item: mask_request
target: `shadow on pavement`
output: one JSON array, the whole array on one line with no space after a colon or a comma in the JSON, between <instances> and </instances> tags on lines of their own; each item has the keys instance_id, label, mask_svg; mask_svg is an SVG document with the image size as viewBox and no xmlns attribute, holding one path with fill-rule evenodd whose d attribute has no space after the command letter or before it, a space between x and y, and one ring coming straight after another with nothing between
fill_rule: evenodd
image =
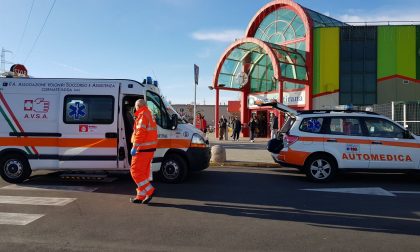
<instances>
[{"instance_id":1,"label":"shadow on pavement","mask_svg":"<svg viewBox=\"0 0 420 252\"><path fill-rule=\"evenodd\" d=\"M191 211L270 220L299 222L321 227L400 234L420 235L420 206L419 195L389 197L305 191L300 189L317 188L379 187L385 188L390 187L395 190L403 190L408 188L420 191L419 178L405 175L359 174L342 175L336 181L326 184L309 183L306 178L292 169L287 170L279 169L234 169L224 168L222 169L210 169L200 173L194 174L183 184L167 184L159 182L152 182L157 189L155 200L150 206L164 208L176 208ZM135 186L129 174L118 176L118 180L111 183L90 182L88 186L96 186L100 188L94 193L117 194L131 196L135 191ZM57 180L57 173L51 173L28 181L27 184L34 184ZM69 181L61 184L68 185L87 185L84 181L75 182ZM195 202L185 204L181 200L190 200ZM175 203L181 201L180 205Z\"/></svg>"}]
</instances>

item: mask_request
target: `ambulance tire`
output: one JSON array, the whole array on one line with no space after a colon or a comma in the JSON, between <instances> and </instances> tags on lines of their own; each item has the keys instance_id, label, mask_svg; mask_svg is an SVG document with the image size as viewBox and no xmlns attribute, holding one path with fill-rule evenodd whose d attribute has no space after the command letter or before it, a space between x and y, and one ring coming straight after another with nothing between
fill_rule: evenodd
<instances>
[{"instance_id":1,"label":"ambulance tire","mask_svg":"<svg viewBox=\"0 0 420 252\"><path fill-rule=\"evenodd\" d=\"M0 161L0 175L6 182L13 183L17 183L15 184L21 183L27 179L31 175L32 171L30 167L29 163L27 159L24 155L14 153L12 154L6 154L4 158L3 156Z\"/></svg>"},{"instance_id":2,"label":"ambulance tire","mask_svg":"<svg viewBox=\"0 0 420 252\"><path fill-rule=\"evenodd\" d=\"M188 166L186 161L180 156L176 154L169 154L169 155L165 157L161 165L160 171L159 172L159 176L160 180L166 183L169 183L174 184L183 182L186 178L188 173Z\"/></svg>"},{"instance_id":3,"label":"ambulance tire","mask_svg":"<svg viewBox=\"0 0 420 252\"><path fill-rule=\"evenodd\" d=\"M308 158L308 159L305 163L305 169L306 175L308 179L314 182L327 182L332 180L335 176L337 172L337 164L336 160L332 157L328 155L322 154L318 154L313 156Z\"/></svg>"}]
</instances>

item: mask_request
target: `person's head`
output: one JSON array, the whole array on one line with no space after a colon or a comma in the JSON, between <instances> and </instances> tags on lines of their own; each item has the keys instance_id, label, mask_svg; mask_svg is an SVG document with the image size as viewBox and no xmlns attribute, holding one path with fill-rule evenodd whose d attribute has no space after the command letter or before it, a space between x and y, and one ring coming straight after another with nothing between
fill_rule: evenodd
<instances>
[{"instance_id":1,"label":"person's head","mask_svg":"<svg viewBox=\"0 0 420 252\"><path fill-rule=\"evenodd\" d=\"M143 99L138 99L135 103L135 107L136 111L142 108L142 107L147 106L147 104L145 100Z\"/></svg>"},{"instance_id":2,"label":"person's head","mask_svg":"<svg viewBox=\"0 0 420 252\"><path fill-rule=\"evenodd\" d=\"M224 119L224 115L222 115L221 118Z\"/></svg>"}]
</instances>

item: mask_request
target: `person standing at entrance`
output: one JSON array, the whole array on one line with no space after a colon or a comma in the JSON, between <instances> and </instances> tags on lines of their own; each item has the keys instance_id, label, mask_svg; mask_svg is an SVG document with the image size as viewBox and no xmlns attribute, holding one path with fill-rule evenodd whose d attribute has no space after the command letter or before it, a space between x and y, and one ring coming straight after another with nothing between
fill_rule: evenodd
<instances>
[{"instance_id":1,"label":"person standing at entrance","mask_svg":"<svg viewBox=\"0 0 420 252\"><path fill-rule=\"evenodd\" d=\"M255 117L255 115L253 115L249 123L248 124L250 131L250 142L254 142L255 140L254 141L257 125L257 121Z\"/></svg>"},{"instance_id":2,"label":"person standing at entrance","mask_svg":"<svg viewBox=\"0 0 420 252\"><path fill-rule=\"evenodd\" d=\"M137 196L134 198L130 198L131 203L137 203L148 204L152 198L155 190L149 180L151 169L151 163L157 147L157 126L154 118L147 106L145 99L138 99L135 104L135 120L132 138L131 139L133 146L131 151L132 159L131 167L130 171L133 179L137 185Z\"/></svg>"},{"instance_id":3,"label":"person standing at entrance","mask_svg":"<svg viewBox=\"0 0 420 252\"><path fill-rule=\"evenodd\" d=\"M239 120L237 116L236 116L234 121L233 122L233 140L235 141L239 141L239 137L242 125L241 126L241 121Z\"/></svg>"},{"instance_id":4,"label":"person standing at entrance","mask_svg":"<svg viewBox=\"0 0 420 252\"><path fill-rule=\"evenodd\" d=\"M275 139L277 137L278 127L278 117L273 113L271 113L270 124L271 135L271 139Z\"/></svg>"},{"instance_id":5,"label":"person standing at entrance","mask_svg":"<svg viewBox=\"0 0 420 252\"><path fill-rule=\"evenodd\" d=\"M222 116L219 121L220 129L220 135L219 140L223 140L223 139L227 140L227 119L224 118L224 116Z\"/></svg>"}]
</instances>

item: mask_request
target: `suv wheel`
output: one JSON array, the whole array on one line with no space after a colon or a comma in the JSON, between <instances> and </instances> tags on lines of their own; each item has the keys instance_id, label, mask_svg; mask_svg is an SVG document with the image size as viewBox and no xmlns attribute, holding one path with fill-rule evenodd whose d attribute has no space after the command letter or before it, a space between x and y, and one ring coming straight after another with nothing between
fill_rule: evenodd
<instances>
[{"instance_id":1,"label":"suv wheel","mask_svg":"<svg viewBox=\"0 0 420 252\"><path fill-rule=\"evenodd\" d=\"M326 182L331 180L335 175L337 170L337 166L335 160L332 158L326 155L318 155L311 158L306 162L305 167L307 177L311 180L317 182Z\"/></svg>"},{"instance_id":2,"label":"suv wheel","mask_svg":"<svg viewBox=\"0 0 420 252\"><path fill-rule=\"evenodd\" d=\"M0 160L0 174L2 178L6 181L10 183L21 183L25 180L31 175L32 171L29 164L28 160L23 155L15 154L11 154L6 156Z\"/></svg>"}]
</instances>

